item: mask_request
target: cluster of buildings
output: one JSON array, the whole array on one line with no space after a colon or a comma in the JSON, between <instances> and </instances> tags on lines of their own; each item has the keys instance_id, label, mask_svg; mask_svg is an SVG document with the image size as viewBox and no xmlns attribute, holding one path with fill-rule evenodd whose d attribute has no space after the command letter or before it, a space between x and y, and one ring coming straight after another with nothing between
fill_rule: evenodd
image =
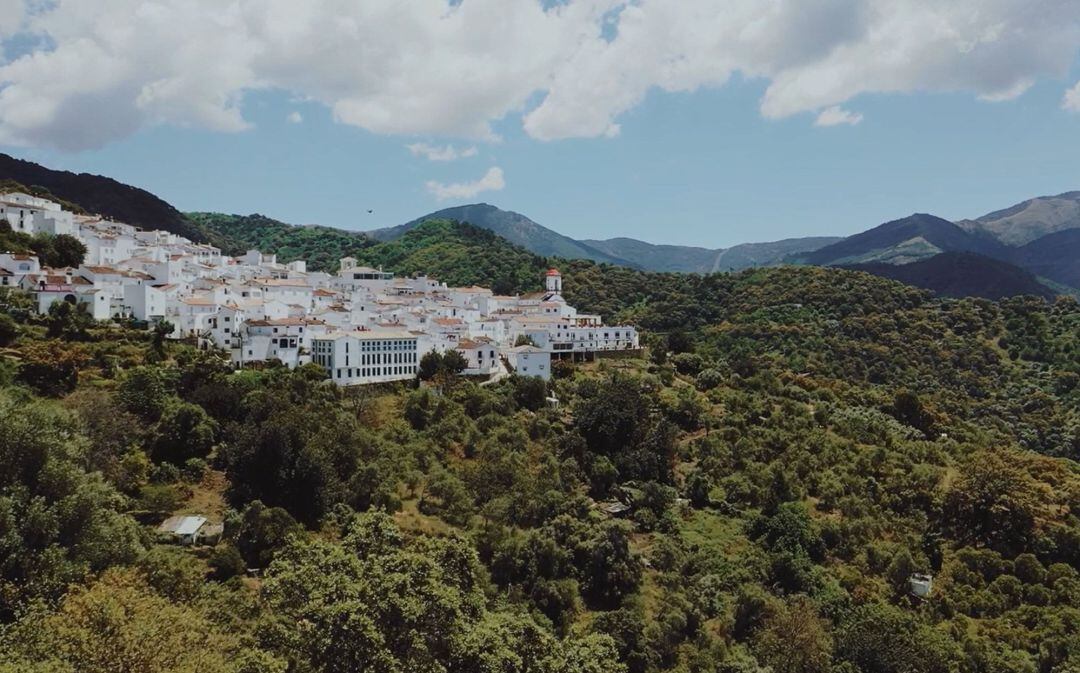
<instances>
[{"instance_id":1,"label":"cluster of buildings","mask_svg":"<svg viewBox=\"0 0 1080 673\"><path fill-rule=\"evenodd\" d=\"M598 315L581 314L562 297L562 277L555 268L546 272L544 292L510 296L498 295L483 287L452 287L426 276L399 278L385 271L359 265L354 258L343 258L336 274L308 271L304 260L281 264L274 255L252 250L238 257L225 256L218 248L163 231L146 231L126 224L65 211L57 203L20 193L0 194L0 215L15 231L73 235L85 244L88 252L80 268L42 268L36 256L0 251L0 286L18 287L34 295L38 312L44 312L57 300L83 305L95 319L130 318L152 324L167 322L174 326L172 337L226 350L237 367L277 360L290 367L312 362L325 368L332 380L343 386L413 379L424 353L458 350L469 363L465 375L496 377L511 371L549 379L552 359L587 359L604 352L638 350L640 337L633 326L606 326Z\"/></svg>"}]
</instances>

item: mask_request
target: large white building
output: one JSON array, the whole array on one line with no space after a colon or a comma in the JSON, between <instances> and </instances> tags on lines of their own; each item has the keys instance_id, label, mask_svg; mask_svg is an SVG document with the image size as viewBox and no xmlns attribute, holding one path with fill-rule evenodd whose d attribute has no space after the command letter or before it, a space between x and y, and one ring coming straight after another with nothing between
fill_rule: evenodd
<instances>
[{"instance_id":1,"label":"large white building","mask_svg":"<svg viewBox=\"0 0 1080 673\"><path fill-rule=\"evenodd\" d=\"M323 367L335 384L352 385L413 379L421 357L429 351L457 350L467 359L467 375L495 376L509 369L523 375L549 377L552 358L590 359L598 353L638 349L638 332L631 326L607 326L600 316L581 314L562 297L563 278L555 268L545 272L544 291L518 296L500 296L481 286L451 287L427 276L396 278L391 272L358 264L356 258L344 257L336 274L309 272L303 260L280 264L275 255L252 249L237 257L224 256L219 249L163 231L143 231L126 224L64 211L57 203L20 193L0 194L0 214L16 231L57 233L69 231L87 246L86 260L79 269L47 269L32 255L0 252L0 284L18 286L34 294L41 312L58 300L84 305L96 319L128 317L151 323L166 321L174 326L171 337L225 350L236 367L278 361L291 368L311 362Z\"/></svg>"},{"instance_id":2,"label":"large white building","mask_svg":"<svg viewBox=\"0 0 1080 673\"><path fill-rule=\"evenodd\" d=\"M357 331L331 333L312 339L312 358L314 363L325 368L332 381L343 386L408 380L415 377L421 355L418 347L419 335L411 332L396 330L355 330Z\"/></svg>"}]
</instances>

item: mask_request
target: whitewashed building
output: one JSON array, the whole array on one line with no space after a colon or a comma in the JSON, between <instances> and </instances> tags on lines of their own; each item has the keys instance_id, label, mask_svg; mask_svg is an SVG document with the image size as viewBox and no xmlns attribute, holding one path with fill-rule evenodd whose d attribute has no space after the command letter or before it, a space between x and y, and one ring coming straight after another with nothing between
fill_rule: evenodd
<instances>
[{"instance_id":1,"label":"whitewashed building","mask_svg":"<svg viewBox=\"0 0 1080 673\"><path fill-rule=\"evenodd\" d=\"M505 353L510 366L515 373L521 376L533 376L541 378L546 381L551 379L551 353L535 346L529 344L506 349Z\"/></svg>"},{"instance_id":2,"label":"whitewashed building","mask_svg":"<svg viewBox=\"0 0 1080 673\"><path fill-rule=\"evenodd\" d=\"M344 386L409 380L415 377L419 361L418 335L407 331L395 330L363 330L359 331L329 333L312 339L312 361L326 369L330 377L336 384Z\"/></svg>"}]
</instances>

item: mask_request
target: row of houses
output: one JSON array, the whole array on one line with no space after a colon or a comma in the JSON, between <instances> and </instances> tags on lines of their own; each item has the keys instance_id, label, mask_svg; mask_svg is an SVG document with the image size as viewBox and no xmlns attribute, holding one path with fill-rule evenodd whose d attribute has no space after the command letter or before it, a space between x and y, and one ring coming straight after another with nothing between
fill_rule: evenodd
<instances>
[{"instance_id":1,"label":"row of houses","mask_svg":"<svg viewBox=\"0 0 1080 673\"><path fill-rule=\"evenodd\" d=\"M225 350L237 367L276 360L291 368L311 362L325 368L332 381L344 386L413 379L423 353L458 350L469 364L464 374L490 377L508 369L548 379L553 358L587 358L603 352L639 349L638 331L627 325L605 325L601 316L580 313L562 297L562 276L556 268L545 272L544 291L520 295L498 295L484 286L453 287L425 275L399 279L393 273L361 265L352 257L341 259L337 273L308 271L305 261L279 263L275 255L253 250L232 258L214 247L161 231L145 231L126 224L70 213L51 201L18 193L0 194L1 214L13 228L30 233L69 233L87 245L87 257L79 268L45 269L33 255L0 252L0 285L20 288L32 294L41 313L58 300L83 305L95 319L130 318L152 324L166 321L174 326L171 337Z\"/></svg>"}]
</instances>

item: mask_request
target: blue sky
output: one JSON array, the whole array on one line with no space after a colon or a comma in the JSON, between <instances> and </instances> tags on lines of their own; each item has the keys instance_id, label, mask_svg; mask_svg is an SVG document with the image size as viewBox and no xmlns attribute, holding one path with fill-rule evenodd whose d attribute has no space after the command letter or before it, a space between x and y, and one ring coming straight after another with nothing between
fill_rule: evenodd
<instances>
[{"instance_id":1,"label":"blue sky","mask_svg":"<svg viewBox=\"0 0 1080 673\"><path fill-rule=\"evenodd\" d=\"M499 66L438 96L434 79L419 79L416 98L369 94L368 74L356 72L360 92L303 82L307 53L263 67L270 75L251 75L247 56L208 54L244 64L244 71L207 94L219 106L194 105L206 84L191 65L164 62L137 76L112 52L106 62L125 74L107 78L98 92L77 81L67 98L33 89L29 74L27 30L46 31L54 42L41 51L53 55L84 28L79 16L43 17L45 28L28 23L9 30L7 66L0 66L0 150L56 168L99 173L148 189L182 209L265 214L282 220L363 230L394 225L449 205L484 201L525 214L544 225L576 238L634 237L653 242L717 247L797 236L849 234L918 211L954 219L977 216L1030 197L1080 188L1080 114L1070 109L1066 92L1079 80L1077 29L1045 38L1062 42L1060 52L1013 75L1024 87L1001 95L1014 84L997 78L995 52L975 69L962 49L924 73L884 65L839 93L819 94L850 76L852 65L820 65L820 56L749 78L743 73L769 69L751 60L718 75L708 53L690 74L658 69L653 78L636 76L651 60L621 71L596 42L597 57L535 90L512 91L492 105L518 71L503 76ZM431 184L470 183L496 168L502 173L501 188L439 200ZM433 162L406 149L413 143L476 149L475 156ZM41 100L55 104L52 115L3 125L4 111L32 111ZM311 77L342 87L338 70L320 60ZM816 125L822 111L832 108L856 124ZM147 92L164 92L160 110L147 105ZM73 67L59 59L37 75ZM1008 44L1010 58L1021 58L1023 45ZM465 60L459 70L473 73L473 61ZM522 21L539 19L525 6ZM128 55L138 64L138 45Z\"/></svg>"}]
</instances>

